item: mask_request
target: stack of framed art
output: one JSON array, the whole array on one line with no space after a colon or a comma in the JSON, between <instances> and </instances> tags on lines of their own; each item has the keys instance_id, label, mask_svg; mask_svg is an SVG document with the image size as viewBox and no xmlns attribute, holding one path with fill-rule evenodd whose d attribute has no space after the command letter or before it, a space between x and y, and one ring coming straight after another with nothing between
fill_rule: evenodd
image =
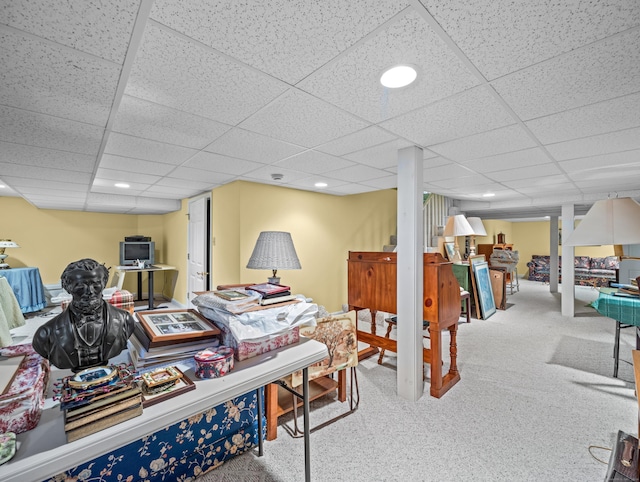
<instances>
[{"instance_id":1,"label":"stack of framed art","mask_svg":"<svg viewBox=\"0 0 640 482\"><path fill-rule=\"evenodd\" d=\"M484 255L470 256L469 261L471 272L471 280L474 296L476 312L479 319L487 319L496 312L496 305L493 292L490 274L489 265Z\"/></svg>"}]
</instances>

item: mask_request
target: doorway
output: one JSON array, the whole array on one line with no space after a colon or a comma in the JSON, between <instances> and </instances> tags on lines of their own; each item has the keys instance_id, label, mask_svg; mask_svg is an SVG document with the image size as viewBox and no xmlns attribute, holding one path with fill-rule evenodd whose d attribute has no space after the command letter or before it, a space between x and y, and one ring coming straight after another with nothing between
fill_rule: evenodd
<instances>
[{"instance_id":1,"label":"doorway","mask_svg":"<svg viewBox=\"0 0 640 482\"><path fill-rule=\"evenodd\" d=\"M206 291L210 291L211 255L211 199L209 195L204 195L189 200L188 209L188 258L187 263L188 269L187 304L189 308L195 308L191 301L195 296L193 292Z\"/></svg>"}]
</instances>

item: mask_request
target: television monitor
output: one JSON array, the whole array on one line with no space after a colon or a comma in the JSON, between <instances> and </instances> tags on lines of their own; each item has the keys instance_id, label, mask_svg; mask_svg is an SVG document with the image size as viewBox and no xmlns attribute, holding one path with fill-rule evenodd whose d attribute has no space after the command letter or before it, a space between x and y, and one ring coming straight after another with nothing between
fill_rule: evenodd
<instances>
[{"instance_id":1,"label":"television monitor","mask_svg":"<svg viewBox=\"0 0 640 482\"><path fill-rule=\"evenodd\" d=\"M155 263L155 244L153 241L145 242L130 242L124 241L120 242L119 259L119 263L121 266L134 265L139 261L144 262L146 267Z\"/></svg>"}]
</instances>

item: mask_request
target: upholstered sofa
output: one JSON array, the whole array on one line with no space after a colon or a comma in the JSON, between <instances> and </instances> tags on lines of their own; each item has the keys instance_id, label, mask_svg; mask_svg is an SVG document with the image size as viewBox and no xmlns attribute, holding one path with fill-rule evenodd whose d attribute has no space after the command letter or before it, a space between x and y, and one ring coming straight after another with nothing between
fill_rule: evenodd
<instances>
[{"instance_id":1,"label":"upholstered sofa","mask_svg":"<svg viewBox=\"0 0 640 482\"><path fill-rule=\"evenodd\" d=\"M617 270L619 267L619 258L615 256L601 257L575 256L574 261L574 276L576 285L593 286L607 286L609 282L617 280ZM550 256L546 255L533 255L531 261L527 263L529 270L528 275L528 279L538 281L549 282L550 266ZM561 256L559 262L559 281L561 278Z\"/></svg>"}]
</instances>

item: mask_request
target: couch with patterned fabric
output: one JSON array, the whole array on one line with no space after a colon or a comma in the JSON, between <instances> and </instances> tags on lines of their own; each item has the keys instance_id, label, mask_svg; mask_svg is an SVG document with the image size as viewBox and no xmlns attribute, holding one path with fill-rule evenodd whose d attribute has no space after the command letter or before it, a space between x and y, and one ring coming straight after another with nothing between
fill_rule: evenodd
<instances>
[{"instance_id":1,"label":"couch with patterned fabric","mask_svg":"<svg viewBox=\"0 0 640 482\"><path fill-rule=\"evenodd\" d=\"M574 276L576 285L593 286L608 286L608 283L617 281L617 271L619 267L619 258L615 256L601 257L574 256ZM549 282L550 266L550 256L546 255L533 255L531 261L527 263L529 270L528 279L536 281ZM561 257L559 257L559 280L561 280Z\"/></svg>"}]
</instances>

